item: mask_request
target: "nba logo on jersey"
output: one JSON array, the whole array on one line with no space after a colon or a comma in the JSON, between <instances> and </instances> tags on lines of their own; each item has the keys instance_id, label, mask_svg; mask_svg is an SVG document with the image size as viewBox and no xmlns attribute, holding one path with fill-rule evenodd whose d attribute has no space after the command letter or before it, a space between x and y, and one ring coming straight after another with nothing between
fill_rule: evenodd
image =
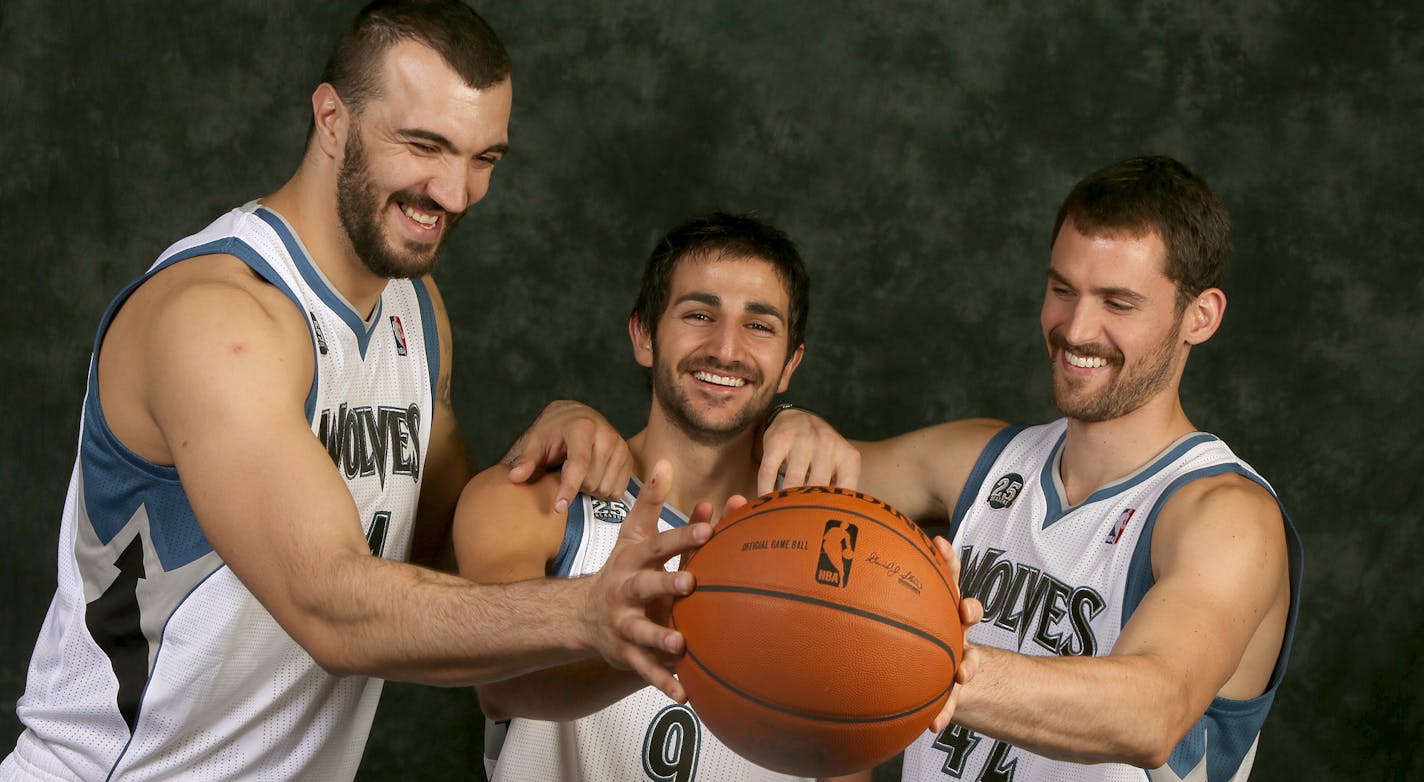
<instances>
[{"instance_id":1,"label":"nba logo on jersey","mask_svg":"<svg viewBox=\"0 0 1424 782\"><path fill-rule=\"evenodd\" d=\"M855 524L833 520L829 520L825 527L815 578L817 582L831 586L844 587L848 584L849 571L854 554L858 529Z\"/></svg>"},{"instance_id":2,"label":"nba logo on jersey","mask_svg":"<svg viewBox=\"0 0 1424 782\"><path fill-rule=\"evenodd\" d=\"M1108 536L1104 542L1110 545L1114 545L1119 541L1136 509L1125 509L1114 524Z\"/></svg>"},{"instance_id":3,"label":"nba logo on jersey","mask_svg":"<svg viewBox=\"0 0 1424 782\"><path fill-rule=\"evenodd\" d=\"M312 325L319 352L322 355L327 355L329 350L322 331L314 313L308 312Z\"/></svg>"},{"instance_id":4,"label":"nba logo on jersey","mask_svg":"<svg viewBox=\"0 0 1424 782\"><path fill-rule=\"evenodd\" d=\"M392 329L398 354L401 356L407 356L407 346L406 339L402 323L399 317L392 315L390 319Z\"/></svg>"}]
</instances>

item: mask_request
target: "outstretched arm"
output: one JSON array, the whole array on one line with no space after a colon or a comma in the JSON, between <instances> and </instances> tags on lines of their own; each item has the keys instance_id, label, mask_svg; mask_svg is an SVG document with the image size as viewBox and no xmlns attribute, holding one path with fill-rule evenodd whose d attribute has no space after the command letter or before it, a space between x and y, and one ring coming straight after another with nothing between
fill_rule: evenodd
<instances>
[{"instance_id":1,"label":"outstretched arm","mask_svg":"<svg viewBox=\"0 0 1424 782\"><path fill-rule=\"evenodd\" d=\"M968 419L936 425L879 441L848 441L820 417L803 410L793 408L782 411L773 419L763 436L763 454L757 487L762 494L774 488L781 473L784 485L822 485L830 483L863 490L885 501L920 523L947 520L982 449L1005 424L994 419Z\"/></svg>"},{"instance_id":2,"label":"outstretched arm","mask_svg":"<svg viewBox=\"0 0 1424 782\"><path fill-rule=\"evenodd\" d=\"M183 264L154 276L127 304L126 326L103 347L128 356L136 370L129 391L176 467L204 535L234 573L294 639L326 670L442 684L470 684L594 654L639 670L675 696L682 693L648 648L681 651L681 636L647 619L650 604L690 590L691 575L663 572L662 562L701 543L710 533L705 524L640 538L616 553L616 566L592 578L490 586L371 556L352 497L307 422L303 405L313 375L310 338L303 316L281 295L251 276L237 261Z\"/></svg>"},{"instance_id":3,"label":"outstretched arm","mask_svg":"<svg viewBox=\"0 0 1424 782\"><path fill-rule=\"evenodd\" d=\"M1172 498L1159 516L1151 548L1156 580L1106 658L1034 657L983 647L977 677L962 691L954 722L1020 747L1055 758L1088 763L1116 761L1152 769L1164 764L1175 746L1218 695L1241 700L1264 692L1281 646L1290 598L1286 543L1278 505L1264 490L1235 475L1193 481Z\"/></svg>"}]
</instances>

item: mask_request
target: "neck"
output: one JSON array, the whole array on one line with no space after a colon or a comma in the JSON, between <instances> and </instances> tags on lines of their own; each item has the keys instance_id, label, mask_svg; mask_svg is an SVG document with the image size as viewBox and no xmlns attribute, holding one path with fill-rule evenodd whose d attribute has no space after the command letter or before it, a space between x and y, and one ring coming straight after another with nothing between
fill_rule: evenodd
<instances>
[{"instance_id":1,"label":"neck","mask_svg":"<svg viewBox=\"0 0 1424 782\"><path fill-rule=\"evenodd\" d=\"M1131 474L1146 464L1179 438L1196 430L1181 407L1179 398L1174 388L1170 393L1164 393L1137 410L1118 418L1101 422L1085 422L1069 418L1060 465L1060 475L1070 504L1076 504L1099 488Z\"/></svg>"},{"instance_id":2,"label":"neck","mask_svg":"<svg viewBox=\"0 0 1424 782\"><path fill-rule=\"evenodd\" d=\"M667 504L689 515L698 502L712 503L714 519L720 518L723 506L730 495L739 494L751 499L756 495L757 466L752 456L754 431L749 429L720 444L710 445L694 441L664 417L655 406L647 427L629 440L636 471L641 476L648 475L656 461L667 460L673 466L673 480Z\"/></svg>"},{"instance_id":3,"label":"neck","mask_svg":"<svg viewBox=\"0 0 1424 782\"><path fill-rule=\"evenodd\" d=\"M363 318L370 317L389 280L372 272L362 263L341 223L337 210L336 171L316 170L332 167L313 160L310 154L291 179L274 193L261 199L262 204L275 211L287 220L312 256L312 260L331 284L356 310Z\"/></svg>"}]
</instances>

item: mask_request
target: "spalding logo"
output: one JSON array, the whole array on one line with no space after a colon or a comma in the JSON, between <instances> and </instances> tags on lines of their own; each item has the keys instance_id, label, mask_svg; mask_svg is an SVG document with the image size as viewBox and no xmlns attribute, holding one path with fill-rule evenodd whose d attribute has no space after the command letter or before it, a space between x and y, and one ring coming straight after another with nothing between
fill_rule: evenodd
<instances>
[{"instance_id":1,"label":"spalding logo","mask_svg":"<svg viewBox=\"0 0 1424 782\"><path fill-rule=\"evenodd\" d=\"M1016 473L1009 473L998 479L988 496L987 501L990 507L997 510L1009 507L1014 501L1023 487L1023 477Z\"/></svg>"},{"instance_id":2,"label":"spalding logo","mask_svg":"<svg viewBox=\"0 0 1424 782\"><path fill-rule=\"evenodd\" d=\"M859 530L855 524L838 520L828 520L823 533L815 578L817 582L831 586L843 587L847 585Z\"/></svg>"}]
</instances>

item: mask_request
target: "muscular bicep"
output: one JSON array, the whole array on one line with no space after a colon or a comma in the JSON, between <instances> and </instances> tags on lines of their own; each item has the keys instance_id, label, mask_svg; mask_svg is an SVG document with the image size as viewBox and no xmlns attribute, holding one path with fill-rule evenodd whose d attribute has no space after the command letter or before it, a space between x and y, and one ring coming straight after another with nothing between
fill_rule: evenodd
<instances>
[{"instance_id":1,"label":"muscular bicep","mask_svg":"<svg viewBox=\"0 0 1424 782\"><path fill-rule=\"evenodd\" d=\"M1202 713L1216 695L1240 699L1258 696L1266 687L1282 641L1289 598L1288 564L1283 524L1278 506L1266 492L1240 476L1229 475L1187 486L1162 510L1151 545L1155 581L1119 637L1113 653L1145 655L1160 661L1182 681L1194 714Z\"/></svg>"},{"instance_id":2,"label":"muscular bicep","mask_svg":"<svg viewBox=\"0 0 1424 782\"><path fill-rule=\"evenodd\" d=\"M275 310L261 293L220 283L193 284L153 309L140 333L145 357L145 396L203 534L228 566L274 616L303 645L318 642L315 618L326 610L320 564L324 558L369 555L352 498L309 426L304 407L312 376L310 337L298 313L283 300Z\"/></svg>"}]
</instances>

